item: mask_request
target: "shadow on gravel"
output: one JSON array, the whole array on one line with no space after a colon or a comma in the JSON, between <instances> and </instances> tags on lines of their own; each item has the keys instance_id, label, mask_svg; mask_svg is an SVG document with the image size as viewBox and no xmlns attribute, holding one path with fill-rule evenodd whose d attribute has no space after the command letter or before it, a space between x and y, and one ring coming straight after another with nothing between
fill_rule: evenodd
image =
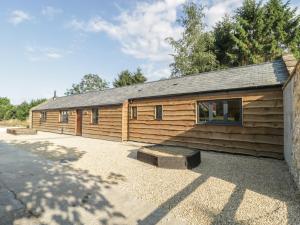
<instances>
[{"instance_id":1,"label":"shadow on gravel","mask_svg":"<svg viewBox=\"0 0 300 225\"><path fill-rule=\"evenodd\" d=\"M87 170L74 169L67 166L47 160L41 158L20 149L31 148L31 152L39 154L40 151L50 151L51 144L47 142L30 143L22 142L15 142L10 144L0 141L0 164L1 168L0 177L0 190L8 190L13 203L9 205L4 202L0 203L0 225L21 224L43 224L31 222L45 218L53 224L67 225L72 224L87 224L88 220L92 224L97 223L106 225L111 224L119 225L123 224L126 217L122 212L115 210L114 206L110 203L103 193L104 189L109 189L113 186L117 185L127 179L121 174L111 173L106 178L89 174ZM63 155L59 151L49 158L56 159L67 156L72 152L73 156L78 158L82 155L74 149L63 147Z\"/></svg>"},{"instance_id":2,"label":"shadow on gravel","mask_svg":"<svg viewBox=\"0 0 300 225\"><path fill-rule=\"evenodd\" d=\"M212 218L210 225L234 224L238 225L255 224L262 224L261 221L267 221L270 217L278 219L273 224L281 225L283 221L279 220L283 218L277 218L278 210L282 207L287 213L283 217L287 216L288 225L296 225L300 224L300 201L296 199L296 192L286 166L283 161L271 159L261 159L253 157L243 156L236 156L227 154L213 153L202 154L202 163L192 171L200 174L198 177L183 189L163 203L146 217L138 222L139 225L152 225L156 224L161 220L174 208L185 199L210 178L218 178L236 185L227 202L221 211L217 214L206 208L200 209ZM236 215L237 211L244 199L247 190L284 202L285 205L278 203L267 209L262 213L261 209L257 209L257 214L249 219L243 220L237 220Z\"/></svg>"},{"instance_id":3,"label":"shadow on gravel","mask_svg":"<svg viewBox=\"0 0 300 225\"><path fill-rule=\"evenodd\" d=\"M78 148L72 147L66 147L61 145L57 145L51 142L47 141L37 141L33 142L23 141L18 141L14 140L9 142L9 144L14 146L23 150L25 150L37 155L54 161L69 162L76 161L84 155L84 152L77 149Z\"/></svg>"}]
</instances>

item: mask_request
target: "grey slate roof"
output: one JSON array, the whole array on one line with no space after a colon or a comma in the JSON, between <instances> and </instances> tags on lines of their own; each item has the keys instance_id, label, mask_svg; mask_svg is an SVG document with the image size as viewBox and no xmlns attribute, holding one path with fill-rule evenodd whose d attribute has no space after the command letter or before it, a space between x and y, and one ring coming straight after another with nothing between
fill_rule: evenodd
<instances>
[{"instance_id":1,"label":"grey slate roof","mask_svg":"<svg viewBox=\"0 0 300 225\"><path fill-rule=\"evenodd\" d=\"M245 66L209 72L183 77L150 82L136 85L108 89L101 91L94 91L86 93L69 96L59 97L54 100L51 99L33 109L34 110L40 110L66 108L83 107L109 105L120 104L129 99L175 95L194 93L209 92L247 88L251 88L268 86L281 85L287 80L288 76L287 70L283 61L281 60L276 60L276 61L260 64Z\"/></svg>"}]
</instances>

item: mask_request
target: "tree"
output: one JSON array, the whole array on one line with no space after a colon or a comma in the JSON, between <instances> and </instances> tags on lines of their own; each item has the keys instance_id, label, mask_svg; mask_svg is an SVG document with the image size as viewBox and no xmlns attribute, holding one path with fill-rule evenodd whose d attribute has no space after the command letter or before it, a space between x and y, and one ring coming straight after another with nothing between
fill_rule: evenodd
<instances>
[{"instance_id":1,"label":"tree","mask_svg":"<svg viewBox=\"0 0 300 225\"><path fill-rule=\"evenodd\" d=\"M235 24L234 31L232 34L233 44L236 63L239 65L246 65L256 63L260 63L264 61L264 53L263 49L264 37L264 10L261 2L257 3L255 0L245 0L242 6L236 10L235 19Z\"/></svg>"},{"instance_id":2,"label":"tree","mask_svg":"<svg viewBox=\"0 0 300 225\"><path fill-rule=\"evenodd\" d=\"M102 90L106 88L108 88L108 82L98 76L99 75L93 74L88 74L83 77L79 84L73 84L71 89L67 89L65 95L69 95L78 94L84 93L89 91Z\"/></svg>"},{"instance_id":3,"label":"tree","mask_svg":"<svg viewBox=\"0 0 300 225\"><path fill-rule=\"evenodd\" d=\"M31 100L30 104L29 102L29 107L30 109L48 100L46 99L36 99L34 100L35 99Z\"/></svg>"},{"instance_id":4,"label":"tree","mask_svg":"<svg viewBox=\"0 0 300 225\"><path fill-rule=\"evenodd\" d=\"M4 120L16 119L17 118L16 113L16 107L12 105L7 109L6 113L5 111Z\"/></svg>"},{"instance_id":5,"label":"tree","mask_svg":"<svg viewBox=\"0 0 300 225\"><path fill-rule=\"evenodd\" d=\"M216 56L217 59L220 64L221 67L228 67L237 66L238 64L236 59L234 45L235 47L234 41L232 37L232 35L234 31L234 26L235 26L234 22L230 16L229 15L225 15L225 16L221 21L216 24L213 31L214 37L214 49Z\"/></svg>"},{"instance_id":6,"label":"tree","mask_svg":"<svg viewBox=\"0 0 300 225\"><path fill-rule=\"evenodd\" d=\"M289 51L293 52L296 57L300 58L300 16L296 14L297 8L290 9L290 2L283 3L281 0L270 0L266 3L265 10L265 21L264 38L265 36L264 48L266 60L272 60L281 56L284 51Z\"/></svg>"},{"instance_id":7,"label":"tree","mask_svg":"<svg viewBox=\"0 0 300 225\"><path fill-rule=\"evenodd\" d=\"M143 74L141 69L139 68L135 71L137 72L133 72L133 73L128 70L121 71L121 72L118 76L118 78L114 80L113 85L115 87L119 87L131 85L141 83L143 83L147 81L147 79Z\"/></svg>"},{"instance_id":8,"label":"tree","mask_svg":"<svg viewBox=\"0 0 300 225\"><path fill-rule=\"evenodd\" d=\"M133 73L133 78L134 84L143 83L144 83L148 80L147 79L143 74L141 69L139 68L137 68L136 72Z\"/></svg>"},{"instance_id":9,"label":"tree","mask_svg":"<svg viewBox=\"0 0 300 225\"><path fill-rule=\"evenodd\" d=\"M29 114L30 106L27 102L24 102L20 104L21 105L16 106L15 110L15 114L16 118L22 121L26 120ZM11 111L13 111L12 109Z\"/></svg>"},{"instance_id":10,"label":"tree","mask_svg":"<svg viewBox=\"0 0 300 225\"><path fill-rule=\"evenodd\" d=\"M173 53L174 63L170 64L172 71L172 77L183 76L201 72L209 71L214 69L218 67L218 63L215 55L213 50L213 46L214 42L212 33L204 31L205 25L203 21L204 19L203 6L197 4L192 2L187 2L183 7L183 15L178 21L184 30L181 38L178 41L171 37L167 38L168 41L175 51L175 55Z\"/></svg>"},{"instance_id":11,"label":"tree","mask_svg":"<svg viewBox=\"0 0 300 225\"><path fill-rule=\"evenodd\" d=\"M275 60L280 57L286 51L292 52L296 57L300 58L300 16L296 14L296 8L291 8L289 2L284 3L280 0L270 0L264 5L260 2L256 3L256 0L245 0L242 6L238 8L232 18L226 17L214 27L215 45L215 53L222 67L245 65Z\"/></svg>"},{"instance_id":12,"label":"tree","mask_svg":"<svg viewBox=\"0 0 300 225\"><path fill-rule=\"evenodd\" d=\"M10 109L12 105L11 104L9 99L5 97L0 97L0 120L3 120L7 111L8 110Z\"/></svg>"}]
</instances>

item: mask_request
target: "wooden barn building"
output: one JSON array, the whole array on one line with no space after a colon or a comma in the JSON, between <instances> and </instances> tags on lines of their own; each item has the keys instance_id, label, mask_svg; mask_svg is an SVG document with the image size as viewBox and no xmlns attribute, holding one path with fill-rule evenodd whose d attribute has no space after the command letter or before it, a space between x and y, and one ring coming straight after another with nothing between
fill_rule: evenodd
<instances>
[{"instance_id":1,"label":"wooden barn building","mask_svg":"<svg viewBox=\"0 0 300 225\"><path fill-rule=\"evenodd\" d=\"M282 87L289 75L284 60L277 60L267 63L240 67L204 73L178 78L162 80L135 85L90 92L83 94L54 98L40 105L32 110L32 127L38 130L94 138L122 141L132 141L191 147L206 150L246 154L279 158L283 158L283 94Z\"/></svg>"}]
</instances>

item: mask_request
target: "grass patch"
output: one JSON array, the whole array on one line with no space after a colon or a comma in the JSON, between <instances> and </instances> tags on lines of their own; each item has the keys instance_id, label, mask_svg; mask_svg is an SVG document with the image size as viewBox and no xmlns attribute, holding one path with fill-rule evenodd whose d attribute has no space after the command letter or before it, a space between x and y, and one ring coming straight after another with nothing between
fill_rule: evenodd
<instances>
[{"instance_id":1,"label":"grass patch","mask_svg":"<svg viewBox=\"0 0 300 225\"><path fill-rule=\"evenodd\" d=\"M28 127L30 123L29 120L21 121L22 120L12 119L10 120L4 120L0 121L0 127L18 127L16 126L21 127Z\"/></svg>"}]
</instances>

